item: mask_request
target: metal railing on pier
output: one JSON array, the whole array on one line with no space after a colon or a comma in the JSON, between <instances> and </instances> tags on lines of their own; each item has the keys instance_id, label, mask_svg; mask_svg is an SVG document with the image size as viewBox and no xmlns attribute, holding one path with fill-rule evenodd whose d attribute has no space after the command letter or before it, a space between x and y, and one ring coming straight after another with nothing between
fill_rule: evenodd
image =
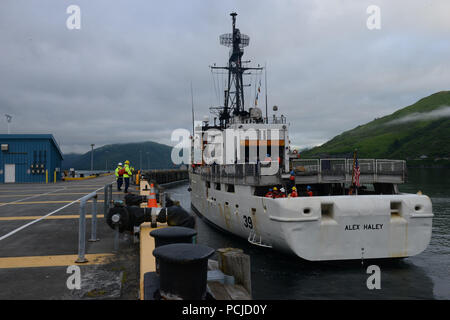
<instances>
[{"instance_id":1,"label":"metal railing on pier","mask_svg":"<svg viewBox=\"0 0 450 320\"><path fill-rule=\"evenodd\" d=\"M85 257L86 251L86 220L87 202L92 199L91 226L91 235L88 241L95 242L101 240L97 236L97 203L98 193L99 192L95 191L89 194L88 194L80 199L80 203L79 214L80 212L79 221L78 250L78 257L75 263L84 263L88 261ZM113 183L105 185L103 189L104 195L104 217L105 217L112 204L112 193ZM116 240L114 245L116 248Z\"/></svg>"}]
</instances>

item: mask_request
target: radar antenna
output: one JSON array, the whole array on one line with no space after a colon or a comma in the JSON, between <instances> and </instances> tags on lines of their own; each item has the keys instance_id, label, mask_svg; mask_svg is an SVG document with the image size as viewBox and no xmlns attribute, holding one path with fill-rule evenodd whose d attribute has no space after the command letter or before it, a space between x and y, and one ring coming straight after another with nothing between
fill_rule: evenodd
<instances>
[{"instance_id":1,"label":"radar antenna","mask_svg":"<svg viewBox=\"0 0 450 320\"><path fill-rule=\"evenodd\" d=\"M242 57L244 52L243 48L249 45L250 37L244 34L241 34L240 30L236 27L236 19L237 13L234 12L230 14L232 18L232 33L223 34L219 37L220 41L220 44L230 48L230 55L227 67L221 67L211 66L210 69L223 69L228 70L228 75L227 88L224 93L224 107L214 107L214 112L219 114L220 125L223 126L229 122L231 115L244 117L250 114L244 110L244 93L243 74L248 70L262 70L262 67L255 68L243 67Z\"/></svg>"}]
</instances>

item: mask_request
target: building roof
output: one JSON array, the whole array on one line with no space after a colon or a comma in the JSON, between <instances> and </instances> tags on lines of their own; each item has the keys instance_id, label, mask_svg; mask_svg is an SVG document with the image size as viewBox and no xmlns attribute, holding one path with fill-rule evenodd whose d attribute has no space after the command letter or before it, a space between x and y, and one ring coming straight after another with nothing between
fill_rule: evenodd
<instances>
[{"instance_id":1,"label":"building roof","mask_svg":"<svg viewBox=\"0 0 450 320\"><path fill-rule=\"evenodd\" d=\"M4 139L15 140L27 139L46 140L50 140L58 151L61 157L62 158L63 158L63 154L59 147L58 143L57 143L52 134L0 134L0 141Z\"/></svg>"}]
</instances>

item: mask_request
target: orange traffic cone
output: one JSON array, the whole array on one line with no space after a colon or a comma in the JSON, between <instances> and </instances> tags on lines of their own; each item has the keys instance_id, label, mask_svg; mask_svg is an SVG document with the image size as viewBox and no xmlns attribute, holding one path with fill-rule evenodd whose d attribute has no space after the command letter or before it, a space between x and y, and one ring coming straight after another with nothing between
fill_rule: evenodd
<instances>
[{"instance_id":1,"label":"orange traffic cone","mask_svg":"<svg viewBox=\"0 0 450 320\"><path fill-rule=\"evenodd\" d=\"M156 195L154 187L154 186L153 182L150 186L150 189L148 201L148 206L149 208L153 207L157 207Z\"/></svg>"}]
</instances>

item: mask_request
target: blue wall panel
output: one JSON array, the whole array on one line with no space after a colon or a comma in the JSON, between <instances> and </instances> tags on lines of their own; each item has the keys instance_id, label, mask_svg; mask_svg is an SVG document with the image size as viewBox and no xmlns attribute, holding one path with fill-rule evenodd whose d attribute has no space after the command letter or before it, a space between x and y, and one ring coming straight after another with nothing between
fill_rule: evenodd
<instances>
[{"instance_id":1,"label":"blue wall panel","mask_svg":"<svg viewBox=\"0 0 450 320\"><path fill-rule=\"evenodd\" d=\"M61 174L60 170L61 166L62 155L52 135L0 135L0 144L8 144L8 151L0 151L0 183L4 183L5 173L5 164L15 164L15 179L17 183L23 182L40 183L45 183L46 179L45 170L48 170L48 181L53 182L55 169L59 168L57 174L57 180L61 180Z\"/></svg>"}]
</instances>

